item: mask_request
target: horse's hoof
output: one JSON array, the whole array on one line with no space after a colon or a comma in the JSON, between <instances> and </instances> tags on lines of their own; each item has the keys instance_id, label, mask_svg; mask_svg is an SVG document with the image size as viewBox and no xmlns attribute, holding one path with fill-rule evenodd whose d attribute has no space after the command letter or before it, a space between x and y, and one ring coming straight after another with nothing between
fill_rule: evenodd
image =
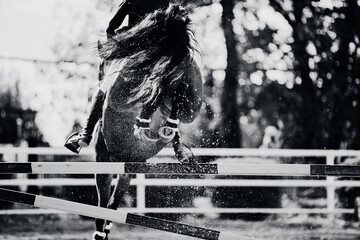
<instances>
[{"instance_id":1,"label":"horse's hoof","mask_svg":"<svg viewBox=\"0 0 360 240\"><path fill-rule=\"evenodd\" d=\"M134 131L134 136L138 139L144 142L157 142L159 139L158 134L152 130L150 129L143 129L135 128Z\"/></svg>"},{"instance_id":2,"label":"horse's hoof","mask_svg":"<svg viewBox=\"0 0 360 240\"><path fill-rule=\"evenodd\" d=\"M107 238L107 234L104 232L95 231L93 234L92 239L93 240L105 240Z\"/></svg>"},{"instance_id":3,"label":"horse's hoof","mask_svg":"<svg viewBox=\"0 0 360 240\"><path fill-rule=\"evenodd\" d=\"M178 125L180 124L180 120L178 119L171 119L169 116L165 125L159 128L158 133L160 137L163 142L168 143L173 140L176 134L177 133L179 132Z\"/></svg>"},{"instance_id":4,"label":"horse's hoof","mask_svg":"<svg viewBox=\"0 0 360 240\"><path fill-rule=\"evenodd\" d=\"M181 146L175 151L175 155L182 164L197 164L196 158L195 157L190 148L186 145L181 143Z\"/></svg>"},{"instance_id":5,"label":"horse's hoof","mask_svg":"<svg viewBox=\"0 0 360 240\"><path fill-rule=\"evenodd\" d=\"M171 127L165 126L161 126L158 131L158 135L159 135L162 142L167 143L171 142L175 136L175 135L178 130Z\"/></svg>"}]
</instances>

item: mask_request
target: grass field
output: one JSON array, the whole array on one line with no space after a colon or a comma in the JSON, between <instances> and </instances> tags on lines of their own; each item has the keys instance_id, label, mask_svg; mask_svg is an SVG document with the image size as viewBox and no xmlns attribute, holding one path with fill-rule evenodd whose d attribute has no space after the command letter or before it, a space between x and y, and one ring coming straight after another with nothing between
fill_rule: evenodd
<instances>
[{"instance_id":1,"label":"grass field","mask_svg":"<svg viewBox=\"0 0 360 240\"><path fill-rule=\"evenodd\" d=\"M343 222L339 220L331 223L322 218L309 218L305 216L272 218L264 221L256 222L247 222L239 220L224 220L200 218L189 216L180 221L180 222L196 226L205 227L213 229L261 239L287 240L314 239L326 239L339 240L360 239L360 228L358 224L347 225ZM92 219L69 214L59 214L61 215L11 216L0 216L0 239L13 240L11 239L32 240L53 240L57 239L76 240L90 240L94 229L94 224ZM115 223L109 239L126 240L175 240L196 239L194 238L150 229L119 224Z\"/></svg>"}]
</instances>

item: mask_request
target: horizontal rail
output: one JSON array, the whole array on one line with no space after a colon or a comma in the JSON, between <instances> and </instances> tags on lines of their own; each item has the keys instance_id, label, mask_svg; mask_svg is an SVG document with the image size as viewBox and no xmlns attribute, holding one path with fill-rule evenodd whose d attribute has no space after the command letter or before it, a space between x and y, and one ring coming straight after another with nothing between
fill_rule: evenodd
<instances>
[{"instance_id":1,"label":"horizontal rail","mask_svg":"<svg viewBox=\"0 0 360 240\"><path fill-rule=\"evenodd\" d=\"M0 189L0 199L6 201L15 202L42 208L46 208L63 211L90 217L110 220L116 222L140 226L174 233L184 235L205 239L214 240L239 240L254 239L246 237L227 233L205 228L197 227L165 220L118 211L74 202L53 198L30 194L4 189Z\"/></svg>"},{"instance_id":2,"label":"horizontal rail","mask_svg":"<svg viewBox=\"0 0 360 240\"><path fill-rule=\"evenodd\" d=\"M133 213L186 213L190 214L213 213L253 213L276 214L353 214L355 210L351 209L345 209L341 208L330 211L325 208L307 208L309 209L301 208L146 208L142 209L132 208L119 208L118 211L121 211ZM29 215L52 214L69 214L62 211L46 209L12 209L10 210L0 210L0 215Z\"/></svg>"},{"instance_id":3,"label":"horizontal rail","mask_svg":"<svg viewBox=\"0 0 360 240\"><path fill-rule=\"evenodd\" d=\"M327 177L327 180L287 180L272 180L218 179L165 179L152 179L146 178L146 180L140 178L132 180L131 184L136 185L145 191L145 186L193 186L197 187L204 186L222 186L245 187L250 186L257 187L325 187L332 189L333 192L336 187L341 187L345 186L352 187L359 187L359 182L355 181L349 181L337 180L333 177ZM281 149L215 149L193 148L194 155L201 156L237 157L235 161L239 164L243 159L246 163L249 159L242 156L267 157L327 157L327 159L333 159L338 156L360 157L360 151L354 150L303 150ZM44 179L18 179L14 180L0 180L0 185L4 184L7 186L15 186L13 181L17 181L16 186L38 185L39 186L85 186L94 185L94 179L58 179L62 182L55 183L56 179L52 180ZM77 156L64 148L26 148L0 147L0 154L4 154L25 155L29 154L44 155L68 155ZM331 207L336 205L328 203L328 209L284 209L274 209L275 213L281 214L282 213L303 213L307 214L312 213L353 213L352 209L335 209ZM191 208L185 209L181 208L177 210L186 213L187 211L192 212L202 211L214 213L219 213L222 211L239 213L249 211L268 211L265 209L233 209L229 208L225 209L202 209L198 210ZM161 213L168 212L167 208L151 209L140 207L139 209L124 209L134 213L144 213L157 212ZM167 148L161 151L157 156L162 157L170 156L177 162L174 157L173 149ZM95 156L95 152L93 148L84 148L79 155L86 155ZM47 211L56 211L54 210L30 209L32 210L24 210L24 215L28 211L32 212ZM10 214L13 211L19 211L18 210L3 210ZM149 162L154 162L159 158L149 159ZM176 212L176 208L172 208L168 211ZM327 164L334 164L334 161L327 161ZM328 194L328 198L332 199L334 196ZM0 215L6 213L0 210ZM272 208L267 210L272 211ZM229 160L223 159L227 162Z\"/></svg>"},{"instance_id":4,"label":"horizontal rail","mask_svg":"<svg viewBox=\"0 0 360 240\"><path fill-rule=\"evenodd\" d=\"M139 180L135 178L131 180L131 185L160 186L182 186L205 187L360 187L360 181L350 181L340 180L331 182L324 180L291 180L287 179L271 180L260 180L256 179L252 180L244 179L167 179L165 180L161 178L153 179L148 178L145 180ZM89 178L84 179L66 178L45 178L41 179L12 179L0 180L0 186L76 186L95 186L95 179ZM117 180L113 180L113 184L115 184Z\"/></svg>"},{"instance_id":5,"label":"horizontal rail","mask_svg":"<svg viewBox=\"0 0 360 240\"><path fill-rule=\"evenodd\" d=\"M230 157L237 156L265 156L288 157L312 157L335 156L360 156L360 150L342 150L304 149L266 149L244 148L192 148L193 153L198 156L226 156ZM44 147L32 148L0 147L0 154L26 154L49 155L75 155L68 150L64 148L50 148ZM170 148L165 148L158 153L157 156L174 156L174 151ZM92 148L86 148L82 149L80 155L95 155L95 150Z\"/></svg>"},{"instance_id":6,"label":"horizontal rail","mask_svg":"<svg viewBox=\"0 0 360 240\"><path fill-rule=\"evenodd\" d=\"M91 162L36 162L32 163L0 163L0 173L4 174L13 173L40 174L168 174L197 175L201 174L224 175L281 176L360 176L360 166L331 165L309 164L245 164L229 163L207 164L200 164L196 165L190 164L168 163L117 163L109 162L105 163Z\"/></svg>"}]
</instances>

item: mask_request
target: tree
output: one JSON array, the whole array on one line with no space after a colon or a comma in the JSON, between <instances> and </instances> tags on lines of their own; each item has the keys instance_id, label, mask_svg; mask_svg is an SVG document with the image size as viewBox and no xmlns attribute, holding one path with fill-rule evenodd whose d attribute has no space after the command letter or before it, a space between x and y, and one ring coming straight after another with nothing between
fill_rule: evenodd
<instances>
[{"instance_id":1,"label":"tree","mask_svg":"<svg viewBox=\"0 0 360 240\"><path fill-rule=\"evenodd\" d=\"M277 11L282 14L293 30L293 41L291 45L294 56L294 73L300 79L300 83L295 85L294 90L302 97L302 105L299 111L302 117L296 120L302 131L302 135L297 137L302 139L301 144L296 146L302 148L322 148L335 149L347 147L359 148L359 125L356 119L359 114L358 97L359 91L359 72L356 67L359 63L359 4L356 0L343 1L331 9L314 0L298 1L292 0L292 9L286 9L282 1L270 0L270 5ZM334 2L329 2L330 6Z\"/></svg>"},{"instance_id":2,"label":"tree","mask_svg":"<svg viewBox=\"0 0 360 240\"><path fill-rule=\"evenodd\" d=\"M222 27L224 32L227 54L227 66L225 70L225 76L221 100L222 119L219 137L220 137L220 147L230 147L235 148L241 146L241 132L239 120L239 107L237 103L238 81L238 75L240 64L236 47L237 43L234 32L232 23L234 19L234 15L233 11L235 4L235 0L222 0L220 2L223 9L222 18Z\"/></svg>"},{"instance_id":3,"label":"tree","mask_svg":"<svg viewBox=\"0 0 360 240\"><path fill-rule=\"evenodd\" d=\"M292 51L294 55L294 71L296 76L300 77L301 81L301 84L295 85L294 90L302 97L302 105L300 109L297 109L301 112L300 119L296 119L302 133L295 137L302 139L301 141L297 141L297 146L290 146L294 148L314 148L317 141L317 134L318 124L317 119L319 119L319 112L317 108L318 104L316 97L316 89L310 77L311 70L308 63L311 57L307 51L307 47L311 39L312 31L314 31L313 27L319 27L315 25L311 26L311 22L307 22L307 24L303 24L304 18L304 12L311 3L311 1L292 1L292 12L288 13L280 3L276 0L270 0L270 5L277 11L282 14L292 28L293 30L293 41L291 45Z\"/></svg>"},{"instance_id":4,"label":"tree","mask_svg":"<svg viewBox=\"0 0 360 240\"><path fill-rule=\"evenodd\" d=\"M343 6L334 10L331 14L338 14L339 16L334 19L333 29L337 36L338 44L338 50L333 53L331 65L333 72L331 81L328 81L322 95L327 97L327 102L329 110L326 115L328 120L324 128L326 135L326 147L330 149L335 149L340 147L345 148L360 149L359 123L358 119L360 115L359 107L360 73L357 66L360 62L359 56L360 48L359 42L360 34L359 27L360 29L360 10L359 3L354 0L345 1Z\"/></svg>"}]
</instances>

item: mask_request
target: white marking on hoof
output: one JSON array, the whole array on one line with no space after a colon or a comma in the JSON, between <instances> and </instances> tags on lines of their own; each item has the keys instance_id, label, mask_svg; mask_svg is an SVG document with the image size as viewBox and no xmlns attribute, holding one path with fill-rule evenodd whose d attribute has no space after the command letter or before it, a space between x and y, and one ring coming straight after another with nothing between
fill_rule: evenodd
<instances>
[{"instance_id":1,"label":"white marking on hoof","mask_svg":"<svg viewBox=\"0 0 360 240\"><path fill-rule=\"evenodd\" d=\"M98 236L102 237L104 240L106 236L106 234L107 233L103 232L96 231L93 233L92 240L97 240L95 239L97 235Z\"/></svg>"},{"instance_id":2,"label":"white marking on hoof","mask_svg":"<svg viewBox=\"0 0 360 240\"><path fill-rule=\"evenodd\" d=\"M110 223L106 225L105 228L106 230L110 230L113 226L113 225L114 224Z\"/></svg>"}]
</instances>

